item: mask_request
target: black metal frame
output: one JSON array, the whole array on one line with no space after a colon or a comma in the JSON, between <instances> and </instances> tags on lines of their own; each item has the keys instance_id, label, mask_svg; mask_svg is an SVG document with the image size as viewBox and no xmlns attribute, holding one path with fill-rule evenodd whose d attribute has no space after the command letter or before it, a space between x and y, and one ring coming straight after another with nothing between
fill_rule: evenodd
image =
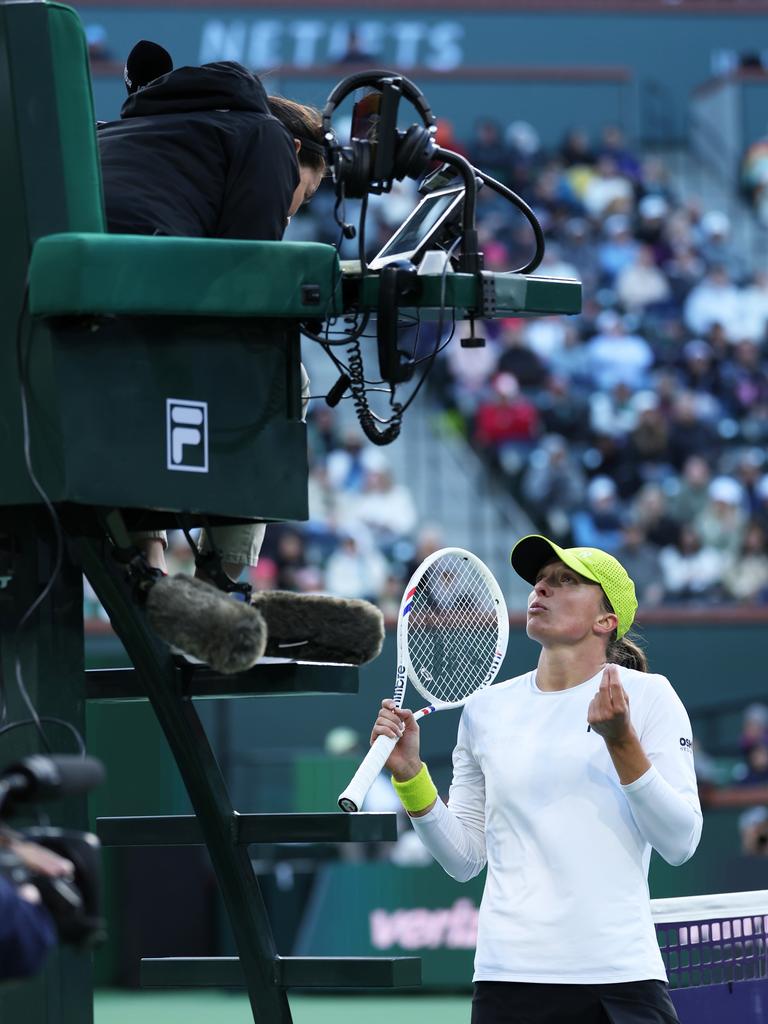
<instances>
[{"instance_id":1,"label":"black metal frame","mask_svg":"<svg viewBox=\"0 0 768 1024\"><path fill-rule=\"evenodd\" d=\"M206 845L233 930L239 958L177 958L143 961L142 978L150 985L244 985L248 992L254 1020L263 1024L290 1024L291 1016L286 993L287 987L417 987L420 983L420 959L409 957L393 958L279 957L266 910L247 847L249 843L379 841L397 838L394 814L244 814L237 814L193 702L193 696L232 697L248 694L350 691L350 675L357 681L357 670L335 666L271 664L231 678L218 677L208 669L181 665L152 633L120 567L110 558L107 543L80 536L74 541L82 566L136 669L88 674L97 678L88 686L89 696L98 699L148 699L167 738L195 812L194 816L99 819L99 832L107 845Z\"/></svg>"}]
</instances>

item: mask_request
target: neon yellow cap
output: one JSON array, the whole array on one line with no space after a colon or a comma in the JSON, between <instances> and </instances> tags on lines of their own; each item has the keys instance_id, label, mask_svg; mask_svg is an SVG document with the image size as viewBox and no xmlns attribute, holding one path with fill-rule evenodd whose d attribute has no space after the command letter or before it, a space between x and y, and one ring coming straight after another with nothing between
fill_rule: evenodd
<instances>
[{"instance_id":1,"label":"neon yellow cap","mask_svg":"<svg viewBox=\"0 0 768 1024\"><path fill-rule=\"evenodd\" d=\"M528 535L517 542L511 553L511 563L518 575L531 584L535 583L537 574L544 565L556 558L579 574L600 585L618 619L617 636L621 637L630 629L638 606L634 584L624 568L616 558L601 549L585 547L563 549L552 541L540 535Z\"/></svg>"}]
</instances>

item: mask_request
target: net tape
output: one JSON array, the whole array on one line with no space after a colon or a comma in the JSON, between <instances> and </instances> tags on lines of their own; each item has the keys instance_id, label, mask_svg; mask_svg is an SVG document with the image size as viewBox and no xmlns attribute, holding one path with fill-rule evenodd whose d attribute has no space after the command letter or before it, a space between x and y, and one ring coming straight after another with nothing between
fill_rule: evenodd
<instances>
[{"instance_id":1,"label":"net tape","mask_svg":"<svg viewBox=\"0 0 768 1024\"><path fill-rule=\"evenodd\" d=\"M482 572L468 558L452 553L443 556L427 567L417 585L408 619L408 652L415 678L411 680L428 700L438 704L462 702L485 683L499 645L499 607Z\"/></svg>"}]
</instances>

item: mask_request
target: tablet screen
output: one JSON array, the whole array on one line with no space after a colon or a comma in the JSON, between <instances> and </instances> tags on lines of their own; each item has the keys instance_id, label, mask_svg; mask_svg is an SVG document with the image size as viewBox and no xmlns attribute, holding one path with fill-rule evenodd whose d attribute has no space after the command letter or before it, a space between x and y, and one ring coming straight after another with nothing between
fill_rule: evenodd
<instances>
[{"instance_id":1,"label":"tablet screen","mask_svg":"<svg viewBox=\"0 0 768 1024\"><path fill-rule=\"evenodd\" d=\"M431 193L424 197L392 237L369 264L370 269L379 269L395 259L409 259L430 247L430 241L436 236L447 219L460 207L464 191L462 186Z\"/></svg>"}]
</instances>

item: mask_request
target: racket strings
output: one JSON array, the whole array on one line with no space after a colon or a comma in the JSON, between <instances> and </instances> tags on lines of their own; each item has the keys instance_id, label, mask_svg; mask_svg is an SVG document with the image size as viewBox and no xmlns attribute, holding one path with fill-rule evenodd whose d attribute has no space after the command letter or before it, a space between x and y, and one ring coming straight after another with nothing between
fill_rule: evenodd
<instances>
[{"instance_id":1,"label":"racket strings","mask_svg":"<svg viewBox=\"0 0 768 1024\"><path fill-rule=\"evenodd\" d=\"M456 555L449 555L441 558L429 566L416 587L408 620L408 652L419 689L430 701L440 703L460 703L483 685L494 662L499 644L499 606L483 575L469 560Z\"/></svg>"}]
</instances>

